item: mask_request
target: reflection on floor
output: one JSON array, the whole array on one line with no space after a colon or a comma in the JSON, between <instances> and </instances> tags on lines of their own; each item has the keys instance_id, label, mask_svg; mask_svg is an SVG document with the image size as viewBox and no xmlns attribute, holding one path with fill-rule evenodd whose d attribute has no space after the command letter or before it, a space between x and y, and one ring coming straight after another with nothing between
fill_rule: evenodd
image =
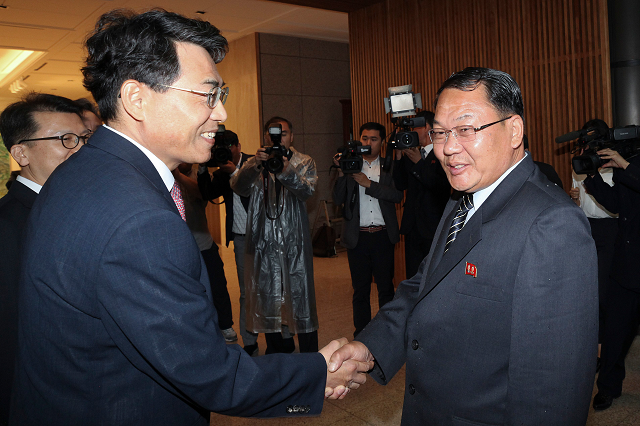
<instances>
[{"instance_id":1,"label":"reflection on floor","mask_svg":"<svg viewBox=\"0 0 640 426\"><path fill-rule=\"evenodd\" d=\"M244 419L212 414L211 425L239 426L248 425L274 426L279 425L356 425L360 426L373 425L400 425L404 388L405 372L403 368L391 381L388 386L380 386L371 379L356 391L352 391L344 401L325 401L322 414L318 417L274 419ZM321 348L335 338L346 337L351 341L353 331L351 301L352 293L346 251L333 258L314 258L314 268L318 315L320 324L319 333L319 342ZM640 338L636 340L627 359L627 378L625 379L622 396L615 400L611 408L602 412L590 410L587 426L596 426L640 425ZM238 332L238 303L239 291L232 248L221 247L221 255L225 264L225 270L234 313L234 328ZM372 285L372 295L373 315L377 310L377 291ZM265 346L264 336L260 335L259 340L260 354L264 353Z\"/></svg>"}]
</instances>

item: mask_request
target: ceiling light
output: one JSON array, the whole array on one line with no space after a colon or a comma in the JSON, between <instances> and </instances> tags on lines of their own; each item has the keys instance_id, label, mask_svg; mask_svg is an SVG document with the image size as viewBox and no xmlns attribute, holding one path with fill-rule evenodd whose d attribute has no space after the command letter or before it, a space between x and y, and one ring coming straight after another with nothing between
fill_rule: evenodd
<instances>
[{"instance_id":1,"label":"ceiling light","mask_svg":"<svg viewBox=\"0 0 640 426\"><path fill-rule=\"evenodd\" d=\"M45 54L45 52L28 50L12 49L0 49L0 87L19 77L22 72Z\"/></svg>"}]
</instances>

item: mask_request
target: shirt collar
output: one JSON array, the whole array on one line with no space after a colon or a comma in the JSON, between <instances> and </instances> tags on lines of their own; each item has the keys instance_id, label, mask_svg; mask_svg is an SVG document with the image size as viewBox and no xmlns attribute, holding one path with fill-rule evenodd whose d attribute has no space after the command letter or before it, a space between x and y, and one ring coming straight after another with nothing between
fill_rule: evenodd
<instances>
[{"instance_id":1,"label":"shirt collar","mask_svg":"<svg viewBox=\"0 0 640 426\"><path fill-rule=\"evenodd\" d=\"M175 182L175 179L171 172L164 162L163 162L149 150L134 140L130 137L114 129L105 124L104 127L110 130L124 138L129 141L142 151L146 155L153 165L158 172L163 181L167 188L170 192Z\"/></svg>"},{"instance_id":2,"label":"shirt collar","mask_svg":"<svg viewBox=\"0 0 640 426\"><path fill-rule=\"evenodd\" d=\"M500 176L494 183L487 187L474 193L473 194L473 199L474 211L477 211L485 200L487 199L496 188L508 175L511 171L517 167L528 154L526 151L524 157L511 167Z\"/></svg>"},{"instance_id":3,"label":"shirt collar","mask_svg":"<svg viewBox=\"0 0 640 426\"><path fill-rule=\"evenodd\" d=\"M42 186L26 178L21 175L16 176L16 181L20 182L38 194L42 188Z\"/></svg>"},{"instance_id":4,"label":"shirt collar","mask_svg":"<svg viewBox=\"0 0 640 426\"><path fill-rule=\"evenodd\" d=\"M422 150L425 154L425 156L429 154L433 149L433 145L432 143L426 146L421 148Z\"/></svg>"},{"instance_id":5,"label":"shirt collar","mask_svg":"<svg viewBox=\"0 0 640 426\"><path fill-rule=\"evenodd\" d=\"M380 156L377 156L375 160L370 163L366 160L363 159L365 163L366 163L371 167L378 165L380 162Z\"/></svg>"}]
</instances>

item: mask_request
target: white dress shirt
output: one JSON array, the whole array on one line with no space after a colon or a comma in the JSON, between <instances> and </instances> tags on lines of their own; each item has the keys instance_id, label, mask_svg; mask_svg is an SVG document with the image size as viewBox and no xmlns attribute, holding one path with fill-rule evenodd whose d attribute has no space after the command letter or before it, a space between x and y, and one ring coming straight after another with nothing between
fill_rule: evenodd
<instances>
[{"instance_id":1,"label":"white dress shirt","mask_svg":"<svg viewBox=\"0 0 640 426\"><path fill-rule=\"evenodd\" d=\"M382 215L379 203L377 199L365 193L366 189L365 187L359 185L359 191L360 223L360 227L379 226L385 225L384 219ZM374 161L370 163L366 160L363 161L362 171L371 182L379 182L380 178L380 157L378 156Z\"/></svg>"}]
</instances>

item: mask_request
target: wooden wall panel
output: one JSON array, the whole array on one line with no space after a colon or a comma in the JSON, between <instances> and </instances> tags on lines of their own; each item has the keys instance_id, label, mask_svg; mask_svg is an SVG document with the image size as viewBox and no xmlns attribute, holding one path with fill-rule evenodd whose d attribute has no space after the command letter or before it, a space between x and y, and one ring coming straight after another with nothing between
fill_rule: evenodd
<instances>
[{"instance_id":1,"label":"wooden wall panel","mask_svg":"<svg viewBox=\"0 0 640 426\"><path fill-rule=\"evenodd\" d=\"M422 94L424 107L429 109L439 86L450 74L469 66L480 66L494 68L510 73L521 86L524 100L526 129L533 158L553 165L562 179L566 190L571 186L571 156L568 144L556 145L555 137L580 128L588 119L601 118L611 124L612 118L607 11L607 0L388 0L349 14L354 130L366 121L378 121L391 128L389 117L385 114L382 98L388 95L387 87L412 83L415 92ZM404 262L397 261L396 276L403 276ZM397 260L404 258L399 248Z\"/></svg>"},{"instance_id":2,"label":"wooden wall panel","mask_svg":"<svg viewBox=\"0 0 640 426\"><path fill-rule=\"evenodd\" d=\"M258 34L254 33L229 43L229 51L224 60L217 65L218 71L230 90L225 107L229 118L224 124L228 130L234 131L238 136L243 152L252 153L258 149L261 138L261 118L259 76L259 61ZM209 203L207 209L207 217L210 231L217 244L225 244L224 204L220 205ZM217 201L222 202L222 197Z\"/></svg>"}]
</instances>

